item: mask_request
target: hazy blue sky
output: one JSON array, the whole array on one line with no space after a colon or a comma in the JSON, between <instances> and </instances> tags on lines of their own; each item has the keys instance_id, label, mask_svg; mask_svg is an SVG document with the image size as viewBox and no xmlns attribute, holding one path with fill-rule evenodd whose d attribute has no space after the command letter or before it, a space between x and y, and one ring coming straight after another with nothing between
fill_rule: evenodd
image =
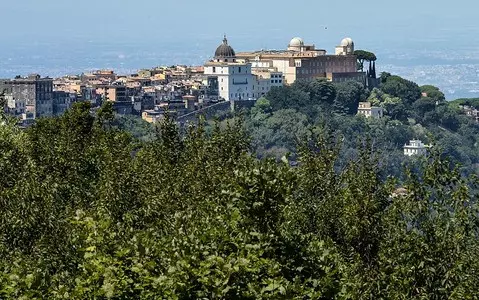
<instances>
[{"instance_id":1,"label":"hazy blue sky","mask_svg":"<svg viewBox=\"0 0 479 300\"><path fill-rule=\"evenodd\" d=\"M120 40L125 43L147 43L173 47L187 43L193 47L198 44L217 44L223 33L227 33L232 44L239 50L283 47L291 37L297 35L330 51L345 36L351 36L358 46L363 45L370 48L382 47L384 43L407 46L437 41L448 42L464 38L473 33L470 43L479 43L477 37L479 1L475 0L402 0L398 1L378 0L309 1L303 0L260 0L227 1L209 0L85 0L81 1L65 0L11 0L1 6L0 26L3 30L2 47L7 48L13 43L29 41L52 43L73 42L82 43L86 41L108 43ZM0 0L1 4L8 0Z\"/></svg>"}]
</instances>

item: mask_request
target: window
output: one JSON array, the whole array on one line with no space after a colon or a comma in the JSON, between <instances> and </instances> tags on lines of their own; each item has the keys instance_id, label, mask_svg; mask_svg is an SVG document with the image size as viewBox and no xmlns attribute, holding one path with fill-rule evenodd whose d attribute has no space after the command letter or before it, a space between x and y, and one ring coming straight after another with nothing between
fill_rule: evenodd
<instances>
[{"instance_id":1,"label":"window","mask_svg":"<svg viewBox=\"0 0 479 300\"><path fill-rule=\"evenodd\" d=\"M216 71L216 67L213 67L212 70L213 73L217 72Z\"/></svg>"},{"instance_id":2,"label":"window","mask_svg":"<svg viewBox=\"0 0 479 300\"><path fill-rule=\"evenodd\" d=\"M282 83L282 80L279 80L279 83Z\"/></svg>"},{"instance_id":3,"label":"window","mask_svg":"<svg viewBox=\"0 0 479 300\"><path fill-rule=\"evenodd\" d=\"M238 67L238 72L241 73L241 67Z\"/></svg>"}]
</instances>

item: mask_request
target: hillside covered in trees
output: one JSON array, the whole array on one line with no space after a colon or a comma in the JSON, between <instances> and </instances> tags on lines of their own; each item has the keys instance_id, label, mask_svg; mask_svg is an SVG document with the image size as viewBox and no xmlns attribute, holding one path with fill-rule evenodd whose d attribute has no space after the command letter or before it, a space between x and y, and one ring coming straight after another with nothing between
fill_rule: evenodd
<instances>
[{"instance_id":1,"label":"hillside covered in trees","mask_svg":"<svg viewBox=\"0 0 479 300\"><path fill-rule=\"evenodd\" d=\"M263 98L259 99L253 109L245 114L246 126L252 138L254 152L260 157L274 157L278 159L289 152L293 160L297 152L298 142L313 135L322 128L328 128L343 140L339 161L347 161L358 156L358 142L371 139L374 152L379 155L382 167L390 175L401 176L403 164L415 161L403 155L403 145L413 139L419 139L428 144L433 144L454 162L460 164L462 174L479 174L479 124L472 118L465 115L459 104L475 103L473 99L465 99L447 103L443 93L433 86L421 86L395 75L382 73L380 87L369 91L356 82L334 83L319 80L311 82L298 81L292 85L274 89ZM366 101L385 109L385 117L378 119L356 116L359 101Z\"/></svg>"},{"instance_id":2,"label":"hillside covered in trees","mask_svg":"<svg viewBox=\"0 0 479 300\"><path fill-rule=\"evenodd\" d=\"M0 127L0 299L359 299L475 299L479 293L479 233L477 177L463 175L436 149L429 156L415 161L414 167L401 170L401 181L383 174L388 173L375 149L390 142L384 135L384 123L391 134L405 132L410 121L399 117L374 122L346 116L356 108L351 102L366 96L394 106L400 117L402 105L409 112L416 104L417 90L410 97L392 100L403 87L401 82L390 84L391 90L366 93L358 86L341 90L321 81L306 87L297 86L268 94L268 101L260 100L243 124L240 118L208 128L200 123L180 131L168 117L151 138L140 140L120 129L107 105L94 117L87 103L78 103L62 117L42 119L25 131L17 127L14 120L1 116ZM427 121L430 113L438 115L432 119L447 127L447 134L463 133L466 123L449 121L447 106L435 106L434 110L414 111ZM263 153L270 153L273 147L266 143L273 135L275 147L294 147L294 167L289 157L258 159L253 149L264 149ZM352 131L351 136L363 129L383 132L364 138L345 140L338 132L340 126ZM270 126L262 141L256 140L260 126ZM355 143L354 154L344 157L342 149ZM287 144L299 136L301 129L305 134L298 145ZM352 110L336 115L340 106ZM295 96L302 103L287 102ZM247 135L253 130L253 140Z\"/></svg>"}]
</instances>

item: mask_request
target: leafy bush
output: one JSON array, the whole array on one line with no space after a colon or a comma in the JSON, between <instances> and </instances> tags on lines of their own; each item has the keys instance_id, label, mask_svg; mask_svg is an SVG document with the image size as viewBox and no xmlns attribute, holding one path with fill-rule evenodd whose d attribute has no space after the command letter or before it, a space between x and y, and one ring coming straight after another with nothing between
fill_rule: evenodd
<instances>
[{"instance_id":1,"label":"leafy bush","mask_svg":"<svg viewBox=\"0 0 479 300\"><path fill-rule=\"evenodd\" d=\"M395 178L384 180L378 159L372 152L373 145L367 141L357 148L358 156L337 169L337 162L341 147L339 139L326 129L316 131L304 139L299 151L297 167L292 167L285 156L280 163L272 159L256 160L249 152L250 144L239 119L222 127L218 123L208 135L202 124L187 128L182 136L173 121L167 118L152 141L139 144L128 134L111 125L108 117L91 117L88 104L78 104L62 117L41 120L29 130L22 131L12 122L4 122L0 130L0 299L87 299L92 298L113 299L333 299L368 299L372 298L401 299L473 299L479 293L477 179L463 177L434 151L416 170L405 172L406 181L398 191Z\"/></svg>"}]
</instances>

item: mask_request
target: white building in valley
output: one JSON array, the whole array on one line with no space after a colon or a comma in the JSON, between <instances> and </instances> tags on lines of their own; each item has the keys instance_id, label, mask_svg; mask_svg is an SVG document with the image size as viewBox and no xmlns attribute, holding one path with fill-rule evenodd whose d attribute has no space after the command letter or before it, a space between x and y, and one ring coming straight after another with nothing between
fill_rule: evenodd
<instances>
[{"instance_id":1,"label":"white building in valley","mask_svg":"<svg viewBox=\"0 0 479 300\"><path fill-rule=\"evenodd\" d=\"M257 99L264 95L273 87L283 85L283 76L281 72L270 72L267 70L253 74L252 69L252 64L243 60L237 60L236 53L229 44L225 36L221 45L216 49L214 58L204 65L204 72L207 82L207 97L213 98L216 97L220 100L252 100Z\"/></svg>"},{"instance_id":2,"label":"white building in valley","mask_svg":"<svg viewBox=\"0 0 479 300\"><path fill-rule=\"evenodd\" d=\"M411 140L409 143L404 145L404 155L408 156L419 155L424 155L427 153L427 149L431 146L423 144L422 141L418 140Z\"/></svg>"},{"instance_id":3,"label":"white building in valley","mask_svg":"<svg viewBox=\"0 0 479 300\"><path fill-rule=\"evenodd\" d=\"M357 114L359 115L363 115L367 118L382 118L384 113L384 109L380 107L376 107L372 106L370 102L359 102L358 110Z\"/></svg>"}]
</instances>

